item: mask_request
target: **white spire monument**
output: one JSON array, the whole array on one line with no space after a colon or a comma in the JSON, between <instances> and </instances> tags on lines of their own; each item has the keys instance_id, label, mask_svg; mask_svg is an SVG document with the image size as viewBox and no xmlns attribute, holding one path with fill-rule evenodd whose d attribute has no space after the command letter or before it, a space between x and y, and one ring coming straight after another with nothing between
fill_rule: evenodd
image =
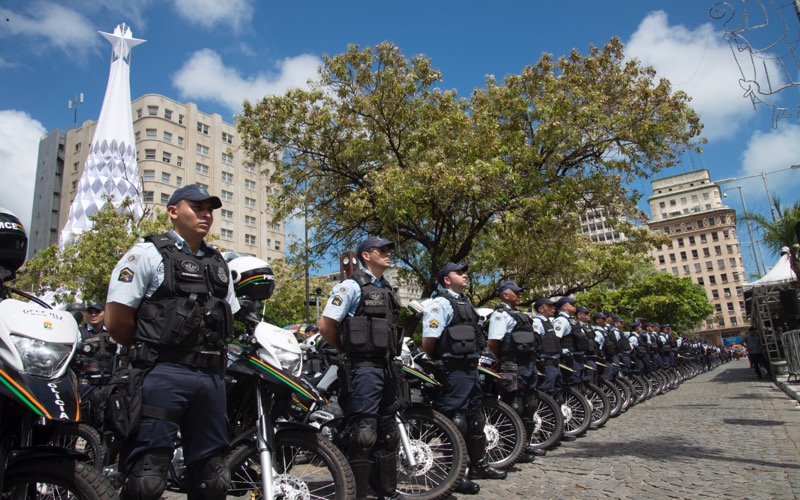
<instances>
[{"instance_id":1,"label":"white spire monument","mask_svg":"<svg viewBox=\"0 0 800 500\"><path fill-rule=\"evenodd\" d=\"M60 236L61 247L81 233L91 229L92 223L89 217L106 204L105 195L111 195L114 207L119 207L127 196L134 200L130 208L138 219L142 215L141 190L136 153L131 110L130 83L130 49L146 41L133 38L130 27L123 23L115 28L113 34L100 32L112 45L113 49L108 83L102 107L83 172L79 182L77 194L71 205L68 220Z\"/></svg>"}]
</instances>

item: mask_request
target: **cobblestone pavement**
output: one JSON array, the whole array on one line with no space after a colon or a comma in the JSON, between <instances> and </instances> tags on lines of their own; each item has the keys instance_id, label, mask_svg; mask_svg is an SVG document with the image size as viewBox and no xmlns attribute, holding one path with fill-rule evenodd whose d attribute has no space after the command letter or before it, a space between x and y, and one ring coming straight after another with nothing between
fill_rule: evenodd
<instances>
[{"instance_id":1,"label":"cobblestone pavement","mask_svg":"<svg viewBox=\"0 0 800 500\"><path fill-rule=\"evenodd\" d=\"M505 481L481 481L482 492L476 498L699 498L710 497L733 498L799 498L800 492L800 407L772 382L758 380L745 359L728 363L684 383L678 389L635 406L597 430L573 442L565 443L532 464L518 465Z\"/></svg>"},{"instance_id":2,"label":"cobblestone pavement","mask_svg":"<svg viewBox=\"0 0 800 500\"><path fill-rule=\"evenodd\" d=\"M482 492L475 496L458 495L452 499L487 498L503 499L522 498L714 498L790 499L800 497L800 407L773 382L757 380L746 359L728 363L684 383L678 389L633 407L598 430L592 431L575 441L566 443L531 464L521 464L511 470L507 479L500 481L480 481ZM185 495L167 494L166 499L184 499Z\"/></svg>"}]
</instances>

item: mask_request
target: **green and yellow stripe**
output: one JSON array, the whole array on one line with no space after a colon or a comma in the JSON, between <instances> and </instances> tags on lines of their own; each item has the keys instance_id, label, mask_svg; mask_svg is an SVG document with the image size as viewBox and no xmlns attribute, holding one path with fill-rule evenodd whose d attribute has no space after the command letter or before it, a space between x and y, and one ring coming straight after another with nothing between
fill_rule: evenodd
<instances>
[{"instance_id":1,"label":"green and yellow stripe","mask_svg":"<svg viewBox=\"0 0 800 500\"><path fill-rule=\"evenodd\" d=\"M2 383L35 413L46 418L51 420L52 416L47 411L38 401L7 374L7 373L0 369L0 383Z\"/></svg>"},{"instance_id":2,"label":"green and yellow stripe","mask_svg":"<svg viewBox=\"0 0 800 500\"><path fill-rule=\"evenodd\" d=\"M248 284L260 281L267 281L267 276L269 275L263 274L259 274L261 275L256 275L241 281L239 283L236 287L236 290L238 290L244 286L248 285Z\"/></svg>"},{"instance_id":3,"label":"green and yellow stripe","mask_svg":"<svg viewBox=\"0 0 800 500\"><path fill-rule=\"evenodd\" d=\"M252 356L248 356L248 360L253 364L263 369L272 374L280 380L291 387L296 391L304 395L308 398L314 401L318 400L317 396L312 394L291 379L286 377L282 372L269 364L264 362L257 358Z\"/></svg>"}]
</instances>

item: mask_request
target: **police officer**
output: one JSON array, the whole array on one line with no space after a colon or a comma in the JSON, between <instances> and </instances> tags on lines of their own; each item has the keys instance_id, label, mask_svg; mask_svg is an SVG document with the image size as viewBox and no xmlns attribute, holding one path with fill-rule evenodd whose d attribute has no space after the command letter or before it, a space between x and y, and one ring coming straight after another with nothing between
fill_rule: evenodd
<instances>
[{"instance_id":1,"label":"police officer","mask_svg":"<svg viewBox=\"0 0 800 500\"><path fill-rule=\"evenodd\" d=\"M623 374L627 374L631 373L632 363L631 355L633 350L629 339L629 333L624 331L624 322L620 316L613 316L614 326L613 331L615 335L619 352L620 365L620 369Z\"/></svg>"},{"instance_id":2,"label":"police officer","mask_svg":"<svg viewBox=\"0 0 800 500\"><path fill-rule=\"evenodd\" d=\"M568 373L564 383L568 385L574 385L580 383L584 376L584 354L588 347L587 339L575 315L576 311L576 301L568 297L561 297L556 301L555 306L558 311L557 315L551 322L560 341L562 350L562 358L565 365L570 367L573 371Z\"/></svg>"},{"instance_id":3,"label":"police officer","mask_svg":"<svg viewBox=\"0 0 800 500\"><path fill-rule=\"evenodd\" d=\"M658 333L658 338L659 352L661 359L661 366L666 369L670 368L672 366L671 361L671 354L672 350L670 342L669 327L668 323L660 326L660 330Z\"/></svg>"},{"instance_id":4,"label":"police officer","mask_svg":"<svg viewBox=\"0 0 800 500\"><path fill-rule=\"evenodd\" d=\"M334 287L319 322L319 330L325 340L343 353L343 394L346 416L350 426L350 439L347 456L354 474L358 499L366 498L371 478L370 471L374 470L373 487L380 498L397 498L397 452L400 436L394 414L400 407L398 400L398 379L392 364L393 358L399 353L401 339L395 323L401 307L390 285L382 276L391 265L391 251L395 246L391 241L372 236L360 243L356 253L364 269Z\"/></svg>"},{"instance_id":5,"label":"police officer","mask_svg":"<svg viewBox=\"0 0 800 500\"><path fill-rule=\"evenodd\" d=\"M118 344L109 334L104 323L104 313L105 305L101 303L92 303L87 308L87 323L79 328L81 336L81 343L75 355L74 361L77 371L80 375L79 395L84 399L99 386L107 383L113 373L115 355Z\"/></svg>"},{"instance_id":6,"label":"police officer","mask_svg":"<svg viewBox=\"0 0 800 500\"><path fill-rule=\"evenodd\" d=\"M563 383L559 363L562 352L559 336L550 320L555 314L555 302L548 298L543 297L536 300L534 304L535 315L533 319L534 332L541 336L541 348L539 359L544 363L544 378L540 382L539 389L553 396L558 402L563 404L561 393Z\"/></svg>"},{"instance_id":7,"label":"police officer","mask_svg":"<svg viewBox=\"0 0 800 500\"><path fill-rule=\"evenodd\" d=\"M630 346L630 355L633 366L632 367L632 372L635 373L640 374L644 372L644 363L642 359L641 352L639 349L639 337L642 327L641 320L636 319L631 323L630 330L623 333L627 340Z\"/></svg>"},{"instance_id":8,"label":"police officer","mask_svg":"<svg viewBox=\"0 0 800 500\"><path fill-rule=\"evenodd\" d=\"M488 333L488 345L498 363L507 363L516 365L517 373L517 390L511 394L511 406L520 415L526 430L528 442L518 461L524 463L532 462L536 456L545 453L530 444L530 440L535 427L534 418L537 403L536 394L538 376L536 357L540 344L539 338L534 332L531 317L516 309L520 302L522 289L513 281L503 281L496 290L502 302L497 307L490 317Z\"/></svg>"},{"instance_id":9,"label":"police officer","mask_svg":"<svg viewBox=\"0 0 800 500\"><path fill-rule=\"evenodd\" d=\"M134 368L147 370L142 387L143 416L139 427L123 445L120 464L127 477L121 496L125 499L159 499L164 490L174 443L179 431L187 469L186 482L189 499L224 499L230 482L229 473L221 458L228 446L226 399L223 371L226 358L225 338L233 333L233 314L239 309L228 267L219 252L204 241L213 222L213 211L222 205L219 198L211 195L202 187L193 184L177 189L167 202L167 211L173 227L168 233L149 236L126 253L112 272L106 308L106 324L112 337L125 346L130 346L129 361Z\"/></svg>"},{"instance_id":10,"label":"police officer","mask_svg":"<svg viewBox=\"0 0 800 500\"><path fill-rule=\"evenodd\" d=\"M587 343L587 347L584 356L584 371L583 380L587 382L597 383L597 372L598 368L596 363L600 351L597 343L595 339L595 334L590 325L591 318L589 309L583 306L576 307L576 317L585 337Z\"/></svg>"},{"instance_id":11,"label":"police officer","mask_svg":"<svg viewBox=\"0 0 800 500\"><path fill-rule=\"evenodd\" d=\"M467 265L448 262L437 274L439 287L425 306L423 313L422 349L430 358L441 362L447 374L445 389L438 402L439 411L451 419L464 437L470 461L468 476L464 478L455 491L466 494L477 494L481 487L471 479L504 479L508 473L490 467L486 455L486 435L484 431L486 420L482 407L482 395L477 368L478 360L485 345L485 340L479 326L478 314L463 293L467 285Z\"/></svg>"}]
</instances>

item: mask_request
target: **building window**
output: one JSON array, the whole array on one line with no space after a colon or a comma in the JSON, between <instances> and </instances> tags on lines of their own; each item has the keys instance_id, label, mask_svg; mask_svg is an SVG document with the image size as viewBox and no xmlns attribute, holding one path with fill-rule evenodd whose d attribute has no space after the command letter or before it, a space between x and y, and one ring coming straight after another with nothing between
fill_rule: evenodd
<instances>
[{"instance_id":1,"label":"building window","mask_svg":"<svg viewBox=\"0 0 800 500\"><path fill-rule=\"evenodd\" d=\"M736 265L736 259L734 258L729 258L729 263L731 267L735 267Z\"/></svg>"},{"instance_id":2,"label":"building window","mask_svg":"<svg viewBox=\"0 0 800 500\"><path fill-rule=\"evenodd\" d=\"M162 155L162 161L165 163L170 163L171 161L171 153L167 152L163 152Z\"/></svg>"},{"instance_id":3,"label":"building window","mask_svg":"<svg viewBox=\"0 0 800 500\"><path fill-rule=\"evenodd\" d=\"M250 245L256 245L256 239L255 235L245 234L245 244Z\"/></svg>"},{"instance_id":4,"label":"building window","mask_svg":"<svg viewBox=\"0 0 800 500\"><path fill-rule=\"evenodd\" d=\"M680 247L684 247L684 240L683 238L678 238L677 240L679 248Z\"/></svg>"},{"instance_id":5,"label":"building window","mask_svg":"<svg viewBox=\"0 0 800 500\"><path fill-rule=\"evenodd\" d=\"M738 321L736 317L731 317L731 325L734 326L738 325Z\"/></svg>"},{"instance_id":6,"label":"building window","mask_svg":"<svg viewBox=\"0 0 800 500\"><path fill-rule=\"evenodd\" d=\"M153 170L143 170L143 180L146 181L154 181L155 179L155 171Z\"/></svg>"},{"instance_id":7,"label":"building window","mask_svg":"<svg viewBox=\"0 0 800 500\"><path fill-rule=\"evenodd\" d=\"M275 244L274 249L276 250L280 250L281 248L281 241L277 240L275 240Z\"/></svg>"},{"instance_id":8,"label":"building window","mask_svg":"<svg viewBox=\"0 0 800 500\"><path fill-rule=\"evenodd\" d=\"M708 200L709 198L709 194L708 192L704 192L703 194L703 198L704 200Z\"/></svg>"},{"instance_id":9,"label":"building window","mask_svg":"<svg viewBox=\"0 0 800 500\"><path fill-rule=\"evenodd\" d=\"M201 182L196 182L195 184L207 190L208 190L209 187L208 184L200 183Z\"/></svg>"},{"instance_id":10,"label":"building window","mask_svg":"<svg viewBox=\"0 0 800 500\"><path fill-rule=\"evenodd\" d=\"M156 139L157 137L157 129L146 129L146 138L149 139Z\"/></svg>"},{"instance_id":11,"label":"building window","mask_svg":"<svg viewBox=\"0 0 800 500\"><path fill-rule=\"evenodd\" d=\"M223 221L230 222L233 220L233 211L225 209L221 209L221 218Z\"/></svg>"},{"instance_id":12,"label":"building window","mask_svg":"<svg viewBox=\"0 0 800 500\"><path fill-rule=\"evenodd\" d=\"M227 202L232 202L233 200L233 193L229 191L223 190L221 192L221 197L222 201Z\"/></svg>"},{"instance_id":13,"label":"building window","mask_svg":"<svg viewBox=\"0 0 800 500\"><path fill-rule=\"evenodd\" d=\"M658 258L659 264L665 264L665 257L663 255L659 255Z\"/></svg>"},{"instance_id":14,"label":"building window","mask_svg":"<svg viewBox=\"0 0 800 500\"><path fill-rule=\"evenodd\" d=\"M228 241L232 241L233 239L233 230L222 228L220 231L220 236L222 240Z\"/></svg>"},{"instance_id":15,"label":"building window","mask_svg":"<svg viewBox=\"0 0 800 500\"><path fill-rule=\"evenodd\" d=\"M224 165L228 165L229 166L233 165L233 155L226 153L222 153L221 156L221 161Z\"/></svg>"},{"instance_id":16,"label":"building window","mask_svg":"<svg viewBox=\"0 0 800 500\"><path fill-rule=\"evenodd\" d=\"M691 250L692 259L696 259L699 258L698 253L699 252L695 249Z\"/></svg>"},{"instance_id":17,"label":"building window","mask_svg":"<svg viewBox=\"0 0 800 500\"><path fill-rule=\"evenodd\" d=\"M712 241L716 242L719 241L719 237L717 232L715 231L711 233Z\"/></svg>"},{"instance_id":18,"label":"building window","mask_svg":"<svg viewBox=\"0 0 800 500\"><path fill-rule=\"evenodd\" d=\"M666 208L666 206L665 202L661 201L663 202L659 202L659 208Z\"/></svg>"},{"instance_id":19,"label":"building window","mask_svg":"<svg viewBox=\"0 0 800 500\"><path fill-rule=\"evenodd\" d=\"M177 156L176 165L176 166L181 167L182 165L183 158L181 156Z\"/></svg>"},{"instance_id":20,"label":"building window","mask_svg":"<svg viewBox=\"0 0 800 500\"><path fill-rule=\"evenodd\" d=\"M164 111L164 118L168 120L171 120L172 118L173 111L165 108Z\"/></svg>"},{"instance_id":21,"label":"building window","mask_svg":"<svg viewBox=\"0 0 800 500\"><path fill-rule=\"evenodd\" d=\"M170 195L166 193L161 193L161 204L166 205L167 205L170 197Z\"/></svg>"},{"instance_id":22,"label":"building window","mask_svg":"<svg viewBox=\"0 0 800 500\"><path fill-rule=\"evenodd\" d=\"M728 277L726 273L724 273L720 275L720 276L722 283L728 283Z\"/></svg>"},{"instance_id":23,"label":"building window","mask_svg":"<svg viewBox=\"0 0 800 500\"><path fill-rule=\"evenodd\" d=\"M228 183L232 183L233 181L233 174L228 172L222 171L221 174L221 178L223 182Z\"/></svg>"},{"instance_id":24,"label":"building window","mask_svg":"<svg viewBox=\"0 0 800 500\"><path fill-rule=\"evenodd\" d=\"M716 312L720 313L722 312L722 308L721 304L716 304L715 307Z\"/></svg>"},{"instance_id":25,"label":"building window","mask_svg":"<svg viewBox=\"0 0 800 500\"><path fill-rule=\"evenodd\" d=\"M76 143L74 151L76 152L80 152L82 148L82 144L79 142L77 143Z\"/></svg>"},{"instance_id":26,"label":"building window","mask_svg":"<svg viewBox=\"0 0 800 500\"><path fill-rule=\"evenodd\" d=\"M716 277L712 275L713 276L709 276L709 283L712 284L716 284Z\"/></svg>"},{"instance_id":27,"label":"building window","mask_svg":"<svg viewBox=\"0 0 800 500\"><path fill-rule=\"evenodd\" d=\"M154 199L154 192L152 191L143 191L143 201L146 203L152 203Z\"/></svg>"},{"instance_id":28,"label":"building window","mask_svg":"<svg viewBox=\"0 0 800 500\"><path fill-rule=\"evenodd\" d=\"M687 260L687 255L685 251L681 251L680 254L681 260Z\"/></svg>"},{"instance_id":29,"label":"building window","mask_svg":"<svg viewBox=\"0 0 800 500\"><path fill-rule=\"evenodd\" d=\"M245 225L251 227L255 227L256 225L256 217L247 215L245 217Z\"/></svg>"},{"instance_id":30,"label":"building window","mask_svg":"<svg viewBox=\"0 0 800 500\"><path fill-rule=\"evenodd\" d=\"M183 147L184 142L184 138L180 136L178 136L177 140L177 144L179 147Z\"/></svg>"},{"instance_id":31,"label":"building window","mask_svg":"<svg viewBox=\"0 0 800 500\"><path fill-rule=\"evenodd\" d=\"M162 183L167 184L169 184L171 180L171 175L170 173L162 172Z\"/></svg>"},{"instance_id":32,"label":"building window","mask_svg":"<svg viewBox=\"0 0 800 500\"><path fill-rule=\"evenodd\" d=\"M704 286L704 278L702 277L698 277L697 279L697 283L702 286Z\"/></svg>"},{"instance_id":33,"label":"building window","mask_svg":"<svg viewBox=\"0 0 800 500\"><path fill-rule=\"evenodd\" d=\"M728 239L730 236L730 231L727 229L722 230L723 236L724 239Z\"/></svg>"},{"instance_id":34,"label":"building window","mask_svg":"<svg viewBox=\"0 0 800 500\"><path fill-rule=\"evenodd\" d=\"M695 245L696 241L694 236L690 236L689 238L688 236L688 241L690 245ZM691 229L690 227L689 229Z\"/></svg>"},{"instance_id":35,"label":"building window","mask_svg":"<svg viewBox=\"0 0 800 500\"><path fill-rule=\"evenodd\" d=\"M222 141L228 144L232 144L233 140L233 135L225 132L222 132Z\"/></svg>"},{"instance_id":36,"label":"building window","mask_svg":"<svg viewBox=\"0 0 800 500\"><path fill-rule=\"evenodd\" d=\"M75 190L77 186L78 182L78 180L73 180L71 184L71 190Z\"/></svg>"},{"instance_id":37,"label":"building window","mask_svg":"<svg viewBox=\"0 0 800 500\"><path fill-rule=\"evenodd\" d=\"M731 292L730 288L724 288L724 295L727 299L727 297L731 297Z\"/></svg>"},{"instance_id":38,"label":"building window","mask_svg":"<svg viewBox=\"0 0 800 500\"><path fill-rule=\"evenodd\" d=\"M180 114L178 116L178 122L179 124L183 124L184 119L184 115Z\"/></svg>"},{"instance_id":39,"label":"building window","mask_svg":"<svg viewBox=\"0 0 800 500\"><path fill-rule=\"evenodd\" d=\"M687 198L685 197L681 197L680 200L681 205L686 205L687 203Z\"/></svg>"},{"instance_id":40,"label":"building window","mask_svg":"<svg viewBox=\"0 0 800 500\"><path fill-rule=\"evenodd\" d=\"M676 258L675 254L669 254L669 259L671 263L675 263L676 262Z\"/></svg>"},{"instance_id":41,"label":"building window","mask_svg":"<svg viewBox=\"0 0 800 500\"><path fill-rule=\"evenodd\" d=\"M690 272L690 267L688 265L684 265L683 268L684 275L685 274L689 274Z\"/></svg>"},{"instance_id":42,"label":"building window","mask_svg":"<svg viewBox=\"0 0 800 500\"><path fill-rule=\"evenodd\" d=\"M247 179L245 181L245 188L249 190L255 190L256 186L256 185L255 181Z\"/></svg>"},{"instance_id":43,"label":"building window","mask_svg":"<svg viewBox=\"0 0 800 500\"><path fill-rule=\"evenodd\" d=\"M79 168L79 162L74 162L73 165L73 172L77 172Z\"/></svg>"},{"instance_id":44,"label":"building window","mask_svg":"<svg viewBox=\"0 0 800 500\"><path fill-rule=\"evenodd\" d=\"M256 200L253 198L245 197L245 207L254 209L256 206Z\"/></svg>"},{"instance_id":45,"label":"building window","mask_svg":"<svg viewBox=\"0 0 800 500\"><path fill-rule=\"evenodd\" d=\"M255 165L251 163L246 163L245 162L244 167L245 172L250 173L255 173Z\"/></svg>"},{"instance_id":46,"label":"building window","mask_svg":"<svg viewBox=\"0 0 800 500\"><path fill-rule=\"evenodd\" d=\"M166 142L171 143L172 139L172 133L165 131L163 133L163 140Z\"/></svg>"},{"instance_id":47,"label":"building window","mask_svg":"<svg viewBox=\"0 0 800 500\"><path fill-rule=\"evenodd\" d=\"M709 257L711 256L709 248L703 248L703 253L704 257Z\"/></svg>"},{"instance_id":48,"label":"building window","mask_svg":"<svg viewBox=\"0 0 800 500\"><path fill-rule=\"evenodd\" d=\"M711 261L707 261L706 264L706 269L710 271L713 270L713 263Z\"/></svg>"},{"instance_id":49,"label":"building window","mask_svg":"<svg viewBox=\"0 0 800 500\"><path fill-rule=\"evenodd\" d=\"M183 180L181 176L177 176L176 179L176 187L180 187L182 186L182 182Z\"/></svg>"},{"instance_id":50,"label":"building window","mask_svg":"<svg viewBox=\"0 0 800 500\"><path fill-rule=\"evenodd\" d=\"M137 119L143 118L142 117L142 108L138 108L136 113L137 115Z\"/></svg>"},{"instance_id":51,"label":"building window","mask_svg":"<svg viewBox=\"0 0 800 500\"><path fill-rule=\"evenodd\" d=\"M149 117L150 116L157 116L158 114L158 106L148 106L147 108Z\"/></svg>"},{"instance_id":52,"label":"building window","mask_svg":"<svg viewBox=\"0 0 800 500\"><path fill-rule=\"evenodd\" d=\"M140 141L140 131L136 131L135 134L135 140L136 142Z\"/></svg>"},{"instance_id":53,"label":"building window","mask_svg":"<svg viewBox=\"0 0 800 500\"><path fill-rule=\"evenodd\" d=\"M205 135L209 135L209 126L206 124L199 122L197 124L197 132L201 133Z\"/></svg>"},{"instance_id":54,"label":"building window","mask_svg":"<svg viewBox=\"0 0 800 500\"><path fill-rule=\"evenodd\" d=\"M719 293L717 289L713 289L712 292L712 298L715 299L719 299Z\"/></svg>"},{"instance_id":55,"label":"building window","mask_svg":"<svg viewBox=\"0 0 800 500\"><path fill-rule=\"evenodd\" d=\"M700 242L704 244L707 243L707 236L705 234L701 234L700 237Z\"/></svg>"},{"instance_id":56,"label":"building window","mask_svg":"<svg viewBox=\"0 0 800 500\"><path fill-rule=\"evenodd\" d=\"M698 273L702 271L702 267L700 263L696 263L694 264L695 272L699 272Z\"/></svg>"},{"instance_id":57,"label":"building window","mask_svg":"<svg viewBox=\"0 0 800 500\"><path fill-rule=\"evenodd\" d=\"M156 150L154 149L145 149L145 159L148 160L155 160L156 156Z\"/></svg>"},{"instance_id":58,"label":"building window","mask_svg":"<svg viewBox=\"0 0 800 500\"><path fill-rule=\"evenodd\" d=\"M206 165L200 163L196 163L196 173L200 175L207 176L209 171L209 167Z\"/></svg>"},{"instance_id":59,"label":"building window","mask_svg":"<svg viewBox=\"0 0 800 500\"><path fill-rule=\"evenodd\" d=\"M209 156L209 149L208 147L198 143L196 146L197 155L198 154L202 156L207 157Z\"/></svg>"}]
</instances>

